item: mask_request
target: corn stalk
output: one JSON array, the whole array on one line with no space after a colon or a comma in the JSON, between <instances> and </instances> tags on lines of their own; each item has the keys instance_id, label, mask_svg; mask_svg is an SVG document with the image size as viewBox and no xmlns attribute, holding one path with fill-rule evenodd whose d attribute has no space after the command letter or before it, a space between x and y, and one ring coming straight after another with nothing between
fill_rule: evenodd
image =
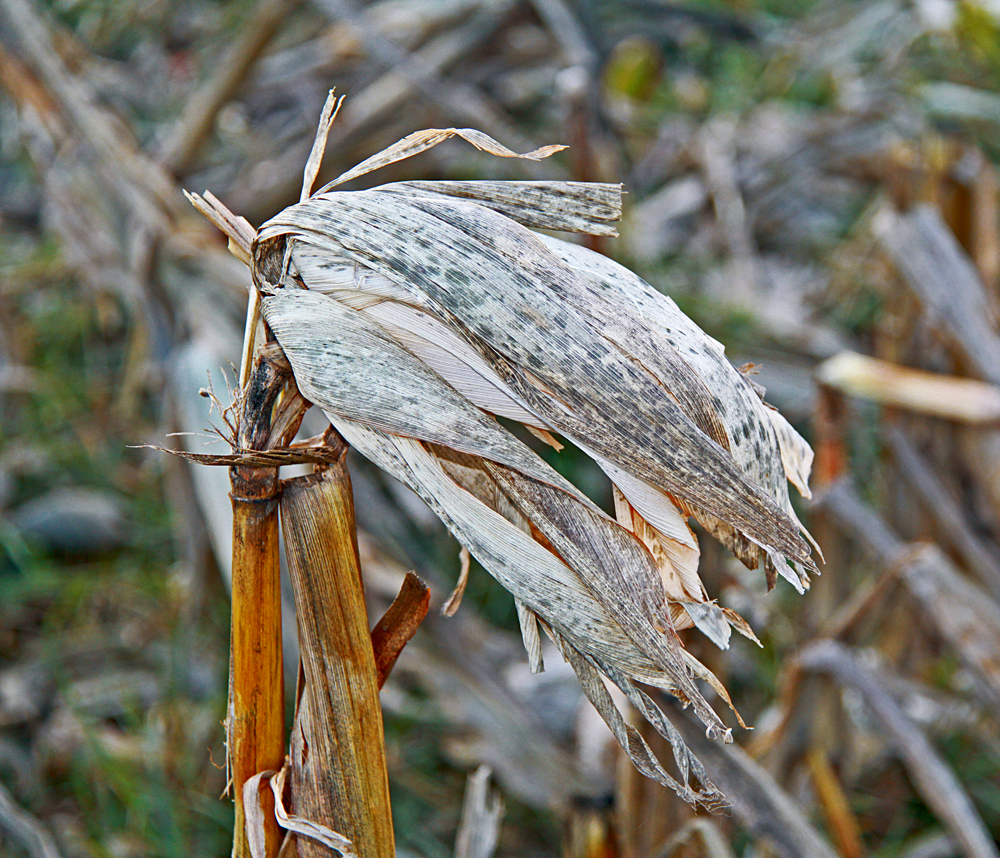
<instances>
[{"instance_id":1,"label":"corn stalk","mask_svg":"<svg viewBox=\"0 0 1000 858\"><path fill-rule=\"evenodd\" d=\"M236 811L233 854L239 858L249 858L244 801L244 784L260 771L281 769L285 754L278 527L279 480L276 467L233 466L231 470L233 521L232 608L230 698L226 732ZM272 436L271 414L287 378L272 362L259 358L242 394L236 441L239 450L265 450ZM273 798L265 793L261 797L267 855L276 855L281 835L274 814Z\"/></svg>"},{"instance_id":2,"label":"corn stalk","mask_svg":"<svg viewBox=\"0 0 1000 858\"><path fill-rule=\"evenodd\" d=\"M368 624L358 555L351 482L343 459L317 473L285 482L281 503L281 512L289 571L295 595L302 657L299 695L291 740L292 801L295 814L320 823L348 837L358 855L374 858L390 858L395 854L376 663ZM326 858L330 853L323 845L301 837L297 845L300 858Z\"/></svg>"}]
</instances>

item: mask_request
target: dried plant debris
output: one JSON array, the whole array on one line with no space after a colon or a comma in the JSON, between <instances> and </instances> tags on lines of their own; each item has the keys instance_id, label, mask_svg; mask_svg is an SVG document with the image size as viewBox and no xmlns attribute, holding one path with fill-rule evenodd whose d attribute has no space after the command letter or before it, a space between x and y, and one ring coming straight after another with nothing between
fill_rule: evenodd
<instances>
[{"instance_id":1,"label":"dried plant debris","mask_svg":"<svg viewBox=\"0 0 1000 858\"><path fill-rule=\"evenodd\" d=\"M641 771L670 787L688 801L716 808L724 801L657 706L633 684L639 682L665 689L695 710L711 737L731 735L695 683L700 678L729 702L723 685L685 649L676 631L695 626L724 649L733 629L757 640L742 618L712 601L698 575L699 545L687 519L694 517L752 568L762 565L772 586L779 573L802 593L814 568L808 542L788 500L787 479L805 490L812 456L808 446L725 357L722 348L641 278L603 256L528 228L609 234L620 215L621 186L570 182L403 182L360 191L337 191L338 186L457 136L497 156L540 159L562 147L547 147L519 156L478 131L449 129L413 133L263 224L252 246L252 272L263 315L292 366L301 393L322 409L348 442L423 498L470 553L514 595L533 669L541 669L538 626L556 642L579 676L585 691ZM495 418L516 420L544 438L557 432L593 457L615 485L617 520L610 518ZM615 682L672 746L680 780L671 777L616 709L602 682Z\"/></svg>"}]
</instances>

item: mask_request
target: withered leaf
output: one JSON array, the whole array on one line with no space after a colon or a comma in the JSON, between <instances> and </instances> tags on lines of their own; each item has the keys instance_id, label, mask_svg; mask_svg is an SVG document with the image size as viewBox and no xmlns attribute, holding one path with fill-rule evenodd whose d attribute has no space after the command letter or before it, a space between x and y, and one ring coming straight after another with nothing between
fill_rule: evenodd
<instances>
[{"instance_id":1,"label":"withered leaf","mask_svg":"<svg viewBox=\"0 0 1000 858\"><path fill-rule=\"evenodd\" d=\"M711 735L730 735L695 683L702 679L730 702L722 683L684 649L676 629L696 626L720 646L727 647L731 627L754 638L744 620L711 601L697 573L699 545L686 520L693 516L751 566L763 559L770 578L779 572L801 590L814 563L787 495L788 478L806 493L811 451L707 336L667 298L612 260L528 228L612 234L621 210L621 186L550 182L401 182L364 191L334 191L337 186L456 136L502 157L543 158L560 147L547 147L519 156L477 131L446 129L419 132L379 153L261 227L254 242L252 269L264 316L284 350L302 393L321 408L349 443L423 497L468 551L513 594L532 670L542 669L539 629L546 631L574 667L586 692L640 770L692 801L714 807L722 800L671 724L635 682L665 689L693 707ZM515 419L558 448L557 432L593 457L615 484L617 521L605 514L495 419ZM682 778L671 778L614 706L603 681L611 680L670 743Z\"/></svg>"},{"instance_id":2,"label":"withered leaf","mask_svg":"<svg viewBox=\"0 0 1000 858\"><path fill-rule=\"evenodd\" d=\"M322 194L288 209L261 228L257 252L271 239L298 235L339 248L340 256L378 272L455 329L493 368L518 397L555 429L582 442L625 470L656 484L736 529L771 554L780 553L809 567L809 549L794 523L768 491L742 471L732 457L682 410L673 397L685 395L684 381L692 377L682 363L672 367L676 390L669 387L609 339L599 322L611 316L607 302L596 302L590 289L529 230L484 207L463 200L382 193L378 190ZM760 403L752 389L733 371L754 403ZM693 375L692 387L705 383ZM752 424L770 428L769 421Z\"/></svg>"}]
</instances>

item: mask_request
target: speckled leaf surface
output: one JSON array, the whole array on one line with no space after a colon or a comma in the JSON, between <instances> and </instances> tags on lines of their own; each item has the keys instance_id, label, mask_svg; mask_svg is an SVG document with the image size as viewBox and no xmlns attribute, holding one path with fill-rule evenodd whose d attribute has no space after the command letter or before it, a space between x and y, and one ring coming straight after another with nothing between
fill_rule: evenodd
<instances>
[{"instance_id":1,"label":"speckled leaf surface","mask_svg":"<svg viewBox=\"0 0 1000 858\"><path fill-rule=\"evenodd\" d=\"M732 456L687 416L674 397L687 399L690 410L711 415L711 398L699 397L704 384L684 362L657 366L664 374L671 372L672 389L607 337L601 323L611 316L607 301L596 303L591 296L594 292L527 229L480 205L438 196L405 198L377 191L326 193L286 210L263 227L259 237L266 239L289 233L324 237L346 257L385 276L449 323L484 357L517 395L554 428L585 443L620 467L663 488L738 529L753 541L808 565L809 549L775 499L738 467Z\"/></svg>"},{"instance_id":2,"label":"speckled leaf surface","mask_svg":"<svg viewBox=\"0 0 1000 858\"><path fill-rule=\"evenodd\" d=\"M617 184L570 182L452 181L413 181L382 186L379 190L410 195L416 192L424 194L433 193L475 201L527 227L533 228L613 236L618 234L614 224L620 220L622 213L622 187Z\"/></svg>"},{"instance_id":3,"label":"speckled leaf surface","mask_svg":"<svg viewBox=\"0 0 1000 858\"><path fill-rule=\"evenodd\" d=\"M439 515L459 541L510 591L535 613L550 623L582 650L591 653L640 681L677 692L679 686L674 676L680 667L673 661L661 666L637 647L570 566L493 508L492 504L455 480L445 469L443 462L418 441L380 432L337 419L335 426L357 450L409 486ZM720 729L721 723L713 713L710 722ZM684 671L683 685L691 682Z\"/></svg>"},{"instance_id":4,"label":"speckled leaf surface","mask_svg":"<svg viewBox=\"0 0 1000 858\"><path fill-rule=\"evenodd\" d=\"M730 735L695 683L699 678L730 702L721 682L685 649L676 630L695 626L723 649L733 628L756 640L743 619L711 601L697 573L699 545L686 520L693 515L749 565L763 558L771 581L779 572L801 590L814 566L788 498L787 479L806 491L812 451L725 357L721 345L703 333L673 303L624 267L581 247L530 231L534 228L612 235L621 211L621 186L563 182L403 182L363 191L337 191L332 188L456 136L501 157L546 157L556 146L519 156L477 131L448 129L418 132L370 159L262 226L253 245L253 280L263 295L261 312L290 360L301 392L321 408L353 447L418 493L465 547L513 595L532 670L542 669L539 629L550 635L579 676L582 686L638 768L693 802L715 807L722 800L665 716L635 682L663 688L693 707L711 735ZM519 421L556 446L558 432L593 458L614 482L616 520L606 515L497 421L497 416ZM670 776L614 705L603 680L612 680L671 745L681 778Z\"/></svg>"},{"instance_id":5,"label":"speckled leaf surface","mask_svg":"<svg viewBox=\"0 0 1000 858\"><path fill-rule=\"evenodd\" d=\"M476 495L491 493L482 481L465 475L465 487L453 478L454 471L423 444L344 422L336 422L337 428L354 447L417 492L442 519L456 537L516 597L520 613L538 617L576 671L586 692L639 770L667 786L689 801L714 808L725 803L683 744L672 744L676 762L684 774L681 784L672 778L614 705L599 675L607 676L630 696L637 693L632 680L662 688L694 706L712 736L730 734L693 683L694 676L715 681L710 683L721 689L721 684L679 647L665 659L651 659L627 634L571 567ZM660 723L653 724L670 739L678 736L657 708ZM687 782L687 773L694 768L702 788L694 791Z\"/></svg>"},{"instance_id":6,"label":"speckled leaf surface","mask_svg":"<svg viewBox=\"0 0 1000 858\"><path fill-rule=\"evenodd\" d=\"M330 416L350 420L388 432L425 440L502 462L544 481L551 480L571 491L576 490L491 417L478 409L363 315L326 296L300 289L283 289L263 299L263 313L291 363L301 392Z\"/></svg>"}]
</instances>

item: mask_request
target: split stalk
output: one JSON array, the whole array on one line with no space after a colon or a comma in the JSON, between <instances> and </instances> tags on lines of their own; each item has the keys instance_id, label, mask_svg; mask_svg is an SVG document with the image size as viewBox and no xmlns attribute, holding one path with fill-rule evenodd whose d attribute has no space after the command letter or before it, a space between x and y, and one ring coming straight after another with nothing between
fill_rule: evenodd
<instances>
[{"instance_id":1,"label":"split stalk","mask_svg":"<svg viewBox=\"0 0 1000 858\"><path fill-rule=\"evenodd\" d=\"M289 571L296 600L302 665L301 686L291 741L292 796L295 814L319 822L352 840L355 852L364 858L391 858L395 855L378 681L359 565L351 484L344 458L321 472L285 482L281 506ZM300 837L297 845L300 858L330 855L326 848Z\"/></svg>"}]
</instances>

